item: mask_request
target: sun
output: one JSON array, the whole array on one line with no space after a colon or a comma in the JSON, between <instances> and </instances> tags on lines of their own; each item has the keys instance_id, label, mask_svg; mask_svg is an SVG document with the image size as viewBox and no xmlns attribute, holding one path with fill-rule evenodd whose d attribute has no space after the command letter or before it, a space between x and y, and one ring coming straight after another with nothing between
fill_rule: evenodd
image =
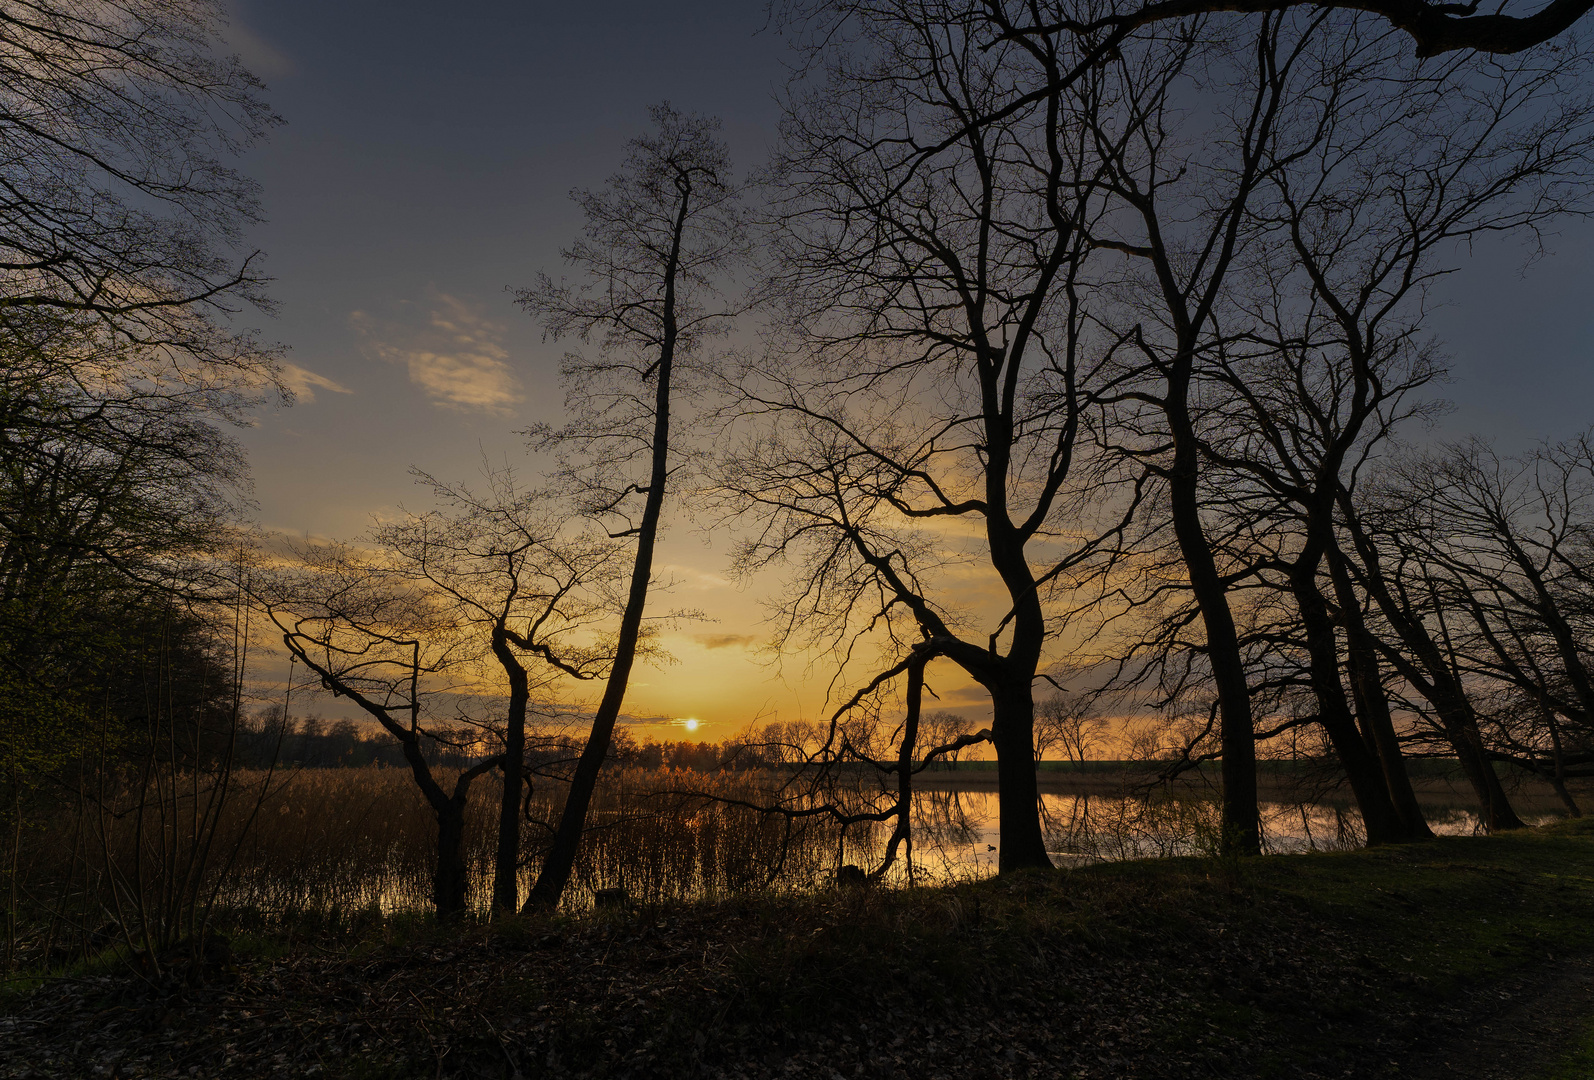
<instances>
[{"instance_id":1,"label":"sun","mask_svg":"<svg viewBox=\"0 0 1594 1080\"><path fill-rule=\"evenodd\" d=\"M688 732L695 732L698 728L700 724L699 720L695 718L687 718L680 721Z\"/></svg>"}]
</instances>

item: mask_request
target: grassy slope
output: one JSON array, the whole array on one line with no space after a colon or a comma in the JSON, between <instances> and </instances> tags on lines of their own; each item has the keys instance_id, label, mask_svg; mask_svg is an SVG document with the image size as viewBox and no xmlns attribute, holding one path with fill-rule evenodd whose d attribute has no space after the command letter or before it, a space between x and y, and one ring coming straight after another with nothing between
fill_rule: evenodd
<instances>
[{"instance_id":1,"label":"grassy slope","mask_svg":"<svg viewBox=\"0 0 1594 1080\"><path fill-rule=\"evenodd\" d=\"M326 1075L585 1075L1219 1077L1408 1076L1438 1048L1458 1045L1497 985L1520 997L1553 985L1568 963L1594 954L1594 823L1575 822L1515 835L1357 852L1244 861L1169 860L1020 875L947 889L752 898L588 919L528 920L450 931L378 925L298 944L284 956L281 939L259 942L230 985L151 1004L131 982L48 986L20 1009L27 1045L0 1030L0 1076L25 1059L39 1076L85 1075L117 1047L136 1047L121 1075L268 1075L272 1068L322 1066ZM1522 1077L1588 1076L1594 1040L1582 1047L1540 1047L1522 1059Z\"/></svg>"},{"instance_id":2,"label":"grassy slope","mask_svg":"<svg viewBox=\"0 0 1594 1080\"><path fill-rule=\"evenodd\" d=\"M1560 959L1594 951L1594 825L1574 823L1508 837L1446 840L1410 847L1230 863L1190 860L1133 863L991 881L945 893L931 891L861 902L849 917L832 918L812 944L799 933L773 935L742 956L742 1015L785 1015L802 1024L846 1025L846 1019L893 1007L893 997L945 1002L945 1014L1002 1015L989 1002L1006 997L1024 1020L1018 1038L1037 1056L1093 1073L1104 1058L1120 1057L1140 1075L1341 1075L1376 1075L1468 1019L1463 991L1512 977L1549 977ZM1072 1049L1081 1042L1107 1049L1093 1063Z\"/></svg>"}]
</instances>

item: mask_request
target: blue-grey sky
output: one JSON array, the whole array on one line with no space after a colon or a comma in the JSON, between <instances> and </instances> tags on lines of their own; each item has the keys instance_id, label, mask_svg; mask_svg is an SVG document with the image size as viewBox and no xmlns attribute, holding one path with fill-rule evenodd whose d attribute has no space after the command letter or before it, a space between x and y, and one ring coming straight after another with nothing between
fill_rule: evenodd
<instances>
[{"instance_id":1,"label":"blue-grey sky","mask_svg":"<svg viewBox=\"0 0 1594 1080\"><path fill-rule=\"evenodd\" d=\"M526 466L518 429L559 414L558 344L546 344L506 291L561 268L559 253L581 226L568 191L599 185L618 167L625 141L647 130L649 106L668 99L676 108L719 116L738 167L760 160L773 130L784 43L766 28L762 4L733 2L564 4L463 0L444 5L403 0L235 0L230 42L269 86L269 101L286 122L244 165L262 183L269 221L252 238L267 253L281 312L264 330L287 346L300 403L263 413L244 439L252 460L261 525L295 534L349 538L401 503L422 504L407 472L413 464L451 481L475 477L482 454ZM627 706L636 713L685 717L699 711L714 722L700 734L718 738L753 715L803 711L798 692L746 651L759 630L757 606L718 572L724 557L688 528L676 528L662 551L666 575L678 584L660 606L712 609L718 620L686 627L672 642L671 690L647 669L634 676ZM711 683L721 691L712 702L698 689Z\"/></svg>"},{"instance_id":2,"label":"blue-grey sky","mask_svg":"<svg viewBox=\"0 0 1594 1080\"><path fill-rule=\"evenodd\" d=\"M1534 250L1518 238L1479 245L1453 278L1436 291L1446 305L1435 309L1430 325L1452 356L1453 382L1443 389L1457 409L1443 424L1445 434L1480 434L1496 439L1503 449L1518 449L1542 438L1565 438L1594 425L1594 223L1570 219L1545 240L1546 255L1527 261Z\"/></svg>"},{"instance_id":3,"label":"blue-grey sky","mask_svg":"<svg viewBox=\"0 0 1594 1080\"><path fill-rule=\"evenodd\" d=\"M617 166L624 141L646 129L648 105L668 98L680 108L720 115L739 162L759 159L773 124L781 41L764 29L761 5L735 2L565 4L240 0L231 42L269 85L271 103L288 123L245 163L264 186L269 221L254 237L268 255L282 314L265 329L290 348L289 361L348 393L310 382L299 406L264 417L249 437L263 523L292 530L345 535L366 526L370 512L403 496L412 462L446 475L469 475L479 444L499 453L519 445L510 432L554 413L560 397L552 376L561 348L545 344L505 291L559 265L558 251L580 227L567 195L572 186L597 186Z\"/></svg>"},{"instance_id":4,"label":"blue-grey sky","mask_svg":"<svg viewBox=\"0 0 1594 1080\"><path fill-rule=\"evenodd\" d=\"M568 190L600 184L618 163L623 143L646 128L648 106L668 98L676 107L721 116L735 161L744 169L758 164L773 136L785 46L756 0L589 3L385 0L235 0L231 42L269 86L269 99L287 123L244 164L263 184L269 220L252 237L267 252L282 312L264 329L289 347L301 403L265 413L244 437L254 465L261 524L299 534L350 537L415 493L406 471L414 464L449 480L470 478L482 453L520 459L519 428L557 415L561 397L555 374L561 346L545 343L506 290L560 267L558 252L579 230ZM1456 410L1442 431L1492 435L1510 450L1540 437L1569 435L1594 421L1594 227L1568 222L1547 256L1522 271L1526 252L1516 241L1483 248L1442 288L1432 327L1454 356ZM710 609L722 619L672 643L682 665L654 687L640 677L631 701L639 710L712 718L711 737L752 714L813 708L771 670L756 666L742 647L758 632L756 605L721 576L723 555L686 530L676 530L664 554L681 584L671 604ZM691 685L715 682L719 704L694 706Z\"/></svg>"}]
</instances>

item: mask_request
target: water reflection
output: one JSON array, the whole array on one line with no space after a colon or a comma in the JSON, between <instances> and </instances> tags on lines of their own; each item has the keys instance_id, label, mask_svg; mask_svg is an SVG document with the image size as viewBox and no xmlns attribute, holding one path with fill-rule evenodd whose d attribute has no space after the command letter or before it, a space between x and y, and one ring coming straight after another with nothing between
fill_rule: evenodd
<instances>
[{"instance_id":1,"label":"water reflection","mask_svg":"<svg viewBox=\"0 0 1594 1080\"><path fill-rule=\"evenodd\" d=\"M655 903L763 889L805 890L829 885L841 865L879 866L892 829L885 823L862 823L840 830L821 818L788 819L757 811L770 803L774 776L671 777L668 792L660 777L638 774L601 791L575 870L570 904L579 909L599 888L622 888L638 903ZM425 911L429 907L436 826L403 778L351 769L337 782L297 784L269 827L259 830L241 852L230 900L238 905L281 914ZM1146 794L1121 791L1045 792L1040 804L1047 849L1057 865L1217 853L1220 806L1207 788ZM900 853L886 881L928 883L984 877L997 871L1000 840L997 794L988 788L955 790L943 781L942 789L920 790L914 796L911 850ZM1282 798L1262 804L1263 845L1270 854L1349 849L1363 844L1362 824L1353 806L1343 801ZM496 829L496 801L486 792L468 811L467 856L473 881L472 901L483 913L489 897ZM1480 822L1457 796L1423 803L1429 823L1441 835L1477 834ZM1523 816L1545 820L1554 808L1532 798L1520 798ZM529 890L537 858L528 852L521 887ZM873 795L858 790L849 797L864 805Z\"/></svg>"},{"instance_id":2,"label":"water reflection","mask_svg":"<svg viewBox=\"0 0 1594 1080\"><path fill-rule=\"evenodd\" d=\"M1042 824L1049 854L1057 865L1145 858L1216 854L1220 835L1219 804L1209 796L1156 796L1046 793L1041 797ZM986 790L921 792L914 799L916 873L954 880L996 873L1000 839L997 793ZM1333 802L1265 802L1260 805L1264 852L1275 854L1360 848L1366 840L1361 821L1353 805ZM1438 835L1475 835L1483 831L1476 813L1447 802L1423 806L1431 826Z\"/></svg>"}]
</instances>

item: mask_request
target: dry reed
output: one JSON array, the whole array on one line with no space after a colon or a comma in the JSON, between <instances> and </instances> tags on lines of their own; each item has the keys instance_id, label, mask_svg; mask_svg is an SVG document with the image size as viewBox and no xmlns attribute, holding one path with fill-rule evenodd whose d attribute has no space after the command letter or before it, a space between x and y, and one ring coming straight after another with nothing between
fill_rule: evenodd
<instances>
[{"instance_id":1,"label":"dry reed","mask_svg":"<svg viewBox=\"0 0 1594 1080\"><path fill-rule=\"evenodd\" d=\"M211 867L223 906L281 920L422 912L430 908L436 820L406 769L374 766L275 773L253 829L245 828L268 774L241 770L217 827L217 850L237 852L232 862ZM874 866L890 828L874 824L852 825L844 835L823 819L792 820L756 809L771 804L784 774L775 771L713 772L630 769L608 773L596 798L573 878L570 906L584 907L597 889L623 889L634 902L655 903L761 888L805 889L825 881L843 861ZM21 872L35 918L69 924L81 935L114 912L108 885L111 867L133 865L138 836L133 818L94 813L91 799L80 808L65 804L33 820ZM1047 794L1042 799L1048 847L1063 861L1136 858L1209 853L1217 849L1217 803L1202 798ZM888 880L947 880L994 871L995 794L937 790L915 794L912 862L900 862ZM1331 805L1271 804L1263 809L1273 851L1352 847L1362 842L1356 814ZM499 778L490 773L475 784L467 811L465 846L473 909L486 911L496 837ZM540 779L529 800L521 886L529 890L545 828L559 811L564 785ZM1444 831L1469 831L1476 819L1454 814ZM114 798L125 804L137 793L120 790Z\"/></svg>"}]
</instances>

